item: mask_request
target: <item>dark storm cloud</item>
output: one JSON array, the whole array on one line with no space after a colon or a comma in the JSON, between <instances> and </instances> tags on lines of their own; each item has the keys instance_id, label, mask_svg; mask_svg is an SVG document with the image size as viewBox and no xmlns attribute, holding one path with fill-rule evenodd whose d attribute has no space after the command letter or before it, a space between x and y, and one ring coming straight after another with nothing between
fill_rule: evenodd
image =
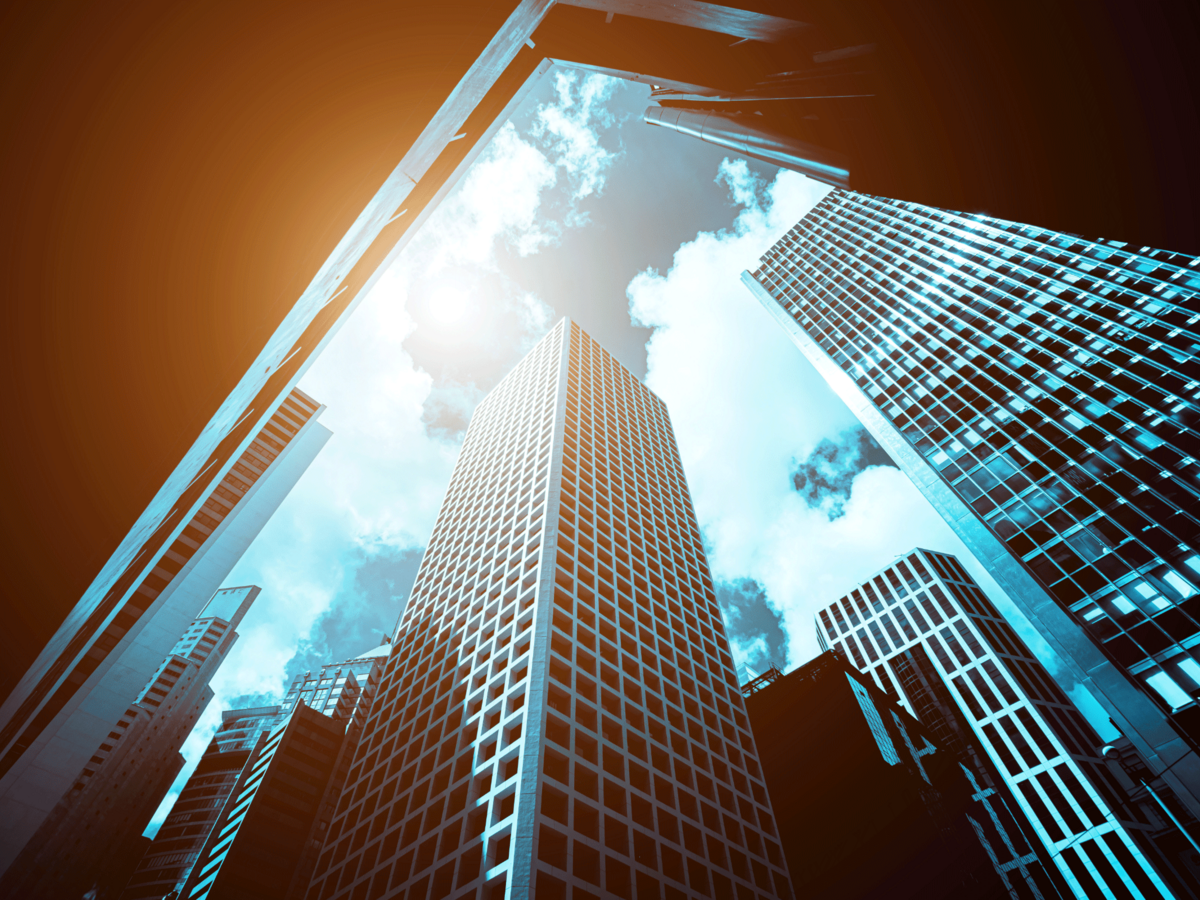
<instances>
[{"instance_id":1,"label":"dark storm cloud","mask_svg":"<svg viewBox=\"0 0 1200 900\"><path fill-rule=\"evenodd\" d=\"M287 685L297 674L315 670L326 663L345 660L382 644L384 635L390 635L412 587L423 553L420 549L397 550L393 548L383 548L371 555L361 549L355 550L355 558L347 561L347 568L355 568L354 578L336 595L328 609L316 622L308 639L300 642L295 655L287 665Z\"/></svg>"},{"instance_id":2,"label":"dark storm cloud","mask_svg":"<svg viewBox=\"0 0 1200 900\"><path fill-rule=\"evenodd\" d=\"M783 626L783 618L768 604L766 595L759 584L750 578L734 583L720 583L717 587L717 600L725 614L730 638L744 661L759 672L772 665L785 670L787 660L788 636Z\"/></svg>"},{"instance_id":3,"label":"dark storm cloud","mask_svg":"<svg viewBox=\"0 0 1200 900\"><path fill-rule=\"evenodd\" d=\"M810 506L822 508L831 520L841 517L850 496L855 477L866 469L875 466L895 466L894 462L862 426L843 432L833 439L826 438L819 442L809 456L799 464L792 476L793 486Z\"/></svg>"}]
</instances>

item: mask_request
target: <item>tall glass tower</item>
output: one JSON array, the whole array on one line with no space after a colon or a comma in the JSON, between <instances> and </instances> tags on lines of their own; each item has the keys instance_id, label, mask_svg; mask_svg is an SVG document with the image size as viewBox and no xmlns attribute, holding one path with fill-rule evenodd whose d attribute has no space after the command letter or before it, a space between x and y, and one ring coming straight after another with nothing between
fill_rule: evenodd
<instances>
[{"instance_id":1,"label":"tall glass tower","mask_svg":"<svg viewBox=\"0 0 1200 900\"><path fill-rule=\"evenodd\" d=\"M839 652L930 727L966 760L985 752L991 764L981 773L985 779L997 772L1042 843L1076 898L1087 900L1123 886L1128 895L1150 899L1191 896L1186 888L1177 895L1171 888L1187 873L1176 871L1149 842L1148 829L1101 758L1099 738L954 556L916 549L819 612L818 635L822 644Z\"/></svg>"},{"instance_id":2,"label":"tall glass tower","mask_svg":"<svg viewBox=\"0 0 1200 900\"><path fill-rule=\"evenodd\" d=\"M1070 677L1086 684L1137 749L1197 813L1200 806L1200 472L1199 260L1173 253L1085 239L1026 225L835 190L773 247L743 280L1036 626L1068 663Z\"/></svg>"},{"instance_id":3,"label":"tall glass tower","mask_svg":"<svg viewBox=\"0 0 1200 900\"><path fill-rule=\"evenodd\" d=\"M563 320L476 409L322 853L308 898L378 897L585 898L790 897L789 880L666 409L662 402L575 325Z\"/></svg>"}]
</instances>

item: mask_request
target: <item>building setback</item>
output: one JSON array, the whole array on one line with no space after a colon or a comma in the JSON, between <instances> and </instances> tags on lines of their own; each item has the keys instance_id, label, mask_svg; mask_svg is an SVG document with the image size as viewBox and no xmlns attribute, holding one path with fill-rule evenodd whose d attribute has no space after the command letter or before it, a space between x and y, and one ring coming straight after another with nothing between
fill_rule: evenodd
<instances>
[{"instance_id":1,"label":"building setback","mask_svg":"<svg viewBox=\"0 0 1200 900\"><path fill-rule=\"evenodd\" d=\"M279 706L223 711L221 724L122 893L121 900L157 900L182 887L234 790L242 781L242 774L257 748L261 746L261 737L280 723Z\"/></svg>"},{"instance_id":2,"label":"building setback","mask_svg":"<svg viewBox=\"0 0 1200 900\"><path fill-rule=\"evenodd\" d=\"M1191 895L1149 839L1145 819L1128 805L1128 798L1101 758L1100 741L1083 717L953 556L916 549L819 613L818 636L918 716L928 684L939 685L954 705L944 716L964 721L972 742L988 755L1077 899L1086 900L1104 893L1101 885L1123 884L1131 896L1152 899Z\"/></svg>"},{"instance_id":3,"label":"building setback","mask_svg":"<svg viewBox=\"0 0 1200 900\"><path fill-rule=\"evenodd\" d=\"M155 566L138 580L116 585L95 610L77 609L64 623L19 684L0 706L0 873L4 872L74 783L77 776L168 655L179 638L198 615L263 526L331 435L317 420L322 407L298 390L292 392L209 496Z\"/></svg>"},{"instance_id":4,"label":"building setback","mask_svg":"<svg viewBox=\"0 0 1200 900\"><path fill-rule=\"evenodd\" d=\"M281 707L285 714L302 704L345 724L345 734L323 797L315 816L286 896L290 900L304 900L322 846L346 781L362 730L375 696L384 665L392 649L389 639L380 646L351 660L324 665L318 673L307 672L295 677Z\"/></svg>"},{"instance_id":5,"label":"building setback","mask_svg":"<svg viewBox=\"0 0 1200 900\"><path fill-rule=\"evenodd\" d=\"M1200 260L1180 254L1089 240L1032 226L834 190L772 248L742 280L787 329L794 341L1066 662L1068 679L1084 682L1155 772L1160 773L1193 812L1200 815L1200 531L1199 361Z\"/></svg>"},{"instance_id":6,"label":"building setback","mask_svg":"<svg viewBox=\"0 0 1200 900\"><path fill-rule=\"evenodd\" d=\"M276 876L269 886L280 897L302 897L325 829L345 776L353 749L372 698L383 658L391 647L387 644L353 659L324 666L314 677L311 672L296 676L281 706L224 711L220 726L121 895L122 900L156 900L174 890L185 896L225 896L238 878L231 871L214 887L216 868L206 871L203 885L196 866L204 866L229 849L228 841L211 853L217 842L212 837L217 827L232 829L221 838L238 836L245 818L240 816L231 826L226 804L236 791L235 806L252 801L262 780L250 777L252 770L260 775L281 746L272 736L282 735L293 713L301 709L334 722L339 735L333 757L324 736L330 727L309 721L303 728L319 732L319 766L324 782L316 804L305 789L307 832L298 839L296 823L290 822L285 859L274 864ZM250 827L238 847L250 846L260 839ZM305 772L304 779L311 785L312 772ZM279 876L280 869L287 869L287 877Z\"/></svg>"},{"instance_id":7,"label":"building setback","mask_svg":"<svg viewBox=\"0 0 1200 900\"><path fill-rule=\"evenodd\" d=\"M797 894L810 900L870 900L1053 898L1057 894L1037 857L994 791L984 789L956 756L933 743L931 732L888 699L867 676L854 671L837 655L827 652L784 676L774 669L745 686L747 712L760 748L764 775L778 819L782 842Z\"/></svg>"},{"instance_id":8,"label":"building setback","mask_svg":"<svg viewBox=\"0 0 1200 900\"><path fill-rule=\"evenodd\" d=\"M178 896L192 900L284 900L292 890L316 819L337 764L347 725L299 704L290 714L278 718L270 729L259 732L257 743L216 820Z\"/></svg>"},{"instance_id":9,"label":"building setback","mask_svg":"<svg viewBox=\"0 0 1200 900\"><path fill-rule=\"evenodd\" d=\"M258 587L238 587L219 590L184 633L139 695L112 726L106 739L0 881L0 893L10 896L78 898L95 885L104 894L120 890L144 848L141 835L184 762L179 750L213 695L208 683L238 638L235 629L260 592Z\"/></svg>"},{"instance_id":10,"label":"building setback","mask_svg":"<svg viewBox=\"0 0 1200 900\"><path fill-rule=\"evenodd\" d=\"M585 898L790 897L788 876L665 406L573 323L563 320L477 407L403 619L308 898L385 897Z\"/></svg>"}]
</instances>

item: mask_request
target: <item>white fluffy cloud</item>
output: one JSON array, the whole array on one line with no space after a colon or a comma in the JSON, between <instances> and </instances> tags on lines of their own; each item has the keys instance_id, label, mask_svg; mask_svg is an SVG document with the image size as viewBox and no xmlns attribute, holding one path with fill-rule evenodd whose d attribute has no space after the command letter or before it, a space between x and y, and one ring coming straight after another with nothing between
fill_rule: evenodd
<instances>
[{"instance_id":1,"label":"white fluffy cloud","mask_svg":"<svg viewBox=\"0 0 1200 900\"><path fill-rule=\"evenodd\" d=\"M906 476L891 466L870 466L858 472L834 512L828 502L811 506L792 481L798 467L821 442L836 439L859 424L768 314L739 281L741 271L755 267L758 258L820 200L828 189L795 173L782 170L769 186L756 181L744 163L725 161L717 177L727 183L732 199L744 208L729 231L701 234L678 250L668 273L643 272L629 284L628 295L632 320L655 330L648 344L648 384L667 402L709 553L714 578L731 586L752 578L781 619L788 638L788 665L798 665L818 653L814 622L816 612L911 548L919 546L958 554L984 588L1009 612L1035 650L1054 667L1048 646L1027 624ZM735 648L743 660L760 659L765 642L751 632Z\"/></svg>"},{"instance_id":2,"label":"white fluffy cloud","mask_svg":"<svg viewBox=\"0 0 1200 900\"><path fill-rule=\"evenodd\" d=\"M340 614L334 601L355 594L363 563L397 551L420 551L429 536L461 443L461 429L484 392L478 384L506 371L552 324L553 312L540 298L501 277L497 253L531 254L558 241L564 228L587 223L577 204L603 191L606 174L617 154L604 148L597 130L610 121L604 105L618 82L604 77L558 73L554 101L538 107L527 136L508 122L303 377L300 387L327 407L320 421L334 432L331 439L228 578L226 584L258 584L264 591L239 628L240 640L212 682L216 697L183 748L189 762L196 762L214 732L221 710L238 700L269 703L283 697L288 663L314 644L316 627L331 616L362 614L361 604ZM182 786L181 776L151 825L156 829ZM388 630L401 609L395 605L389 616L370 627Z\"/></svg>"}]
</instances>

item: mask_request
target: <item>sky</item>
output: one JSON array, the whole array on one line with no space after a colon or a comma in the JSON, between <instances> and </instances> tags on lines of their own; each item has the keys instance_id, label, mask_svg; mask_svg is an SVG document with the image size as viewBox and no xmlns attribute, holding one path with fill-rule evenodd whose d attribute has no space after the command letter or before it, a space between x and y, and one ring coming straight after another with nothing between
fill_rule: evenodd
<instances>
[{"instance_id":1,"label":"sky","mask_svg":"<svg viewBox=\"0 0 1200 900\"><path fill-rule=\"evenodd\" d=\"M146 833L154 833L216 728L221 710L278 703L295 674L366 652L393 631L413 582L472 412L483 397L562 316L570 316L662 398L668 407L736 660L754 670L796 667L818 654L814 614L915 546L957 554L1051 670L1061 668L1053 653L917 490L866 432L744 286L739 277L829 190L815 181L642 122L649 86L556 68L542 79L302 378L300 388L327 406L320 420L334 435L224 583L257 585L264 591L239 627L239 640L212 682L215 698L182 749L188 763ZM1080 689L1071 694L1104 735L1108 725L1094 700Z\"/></svg>"}]
</instances>

